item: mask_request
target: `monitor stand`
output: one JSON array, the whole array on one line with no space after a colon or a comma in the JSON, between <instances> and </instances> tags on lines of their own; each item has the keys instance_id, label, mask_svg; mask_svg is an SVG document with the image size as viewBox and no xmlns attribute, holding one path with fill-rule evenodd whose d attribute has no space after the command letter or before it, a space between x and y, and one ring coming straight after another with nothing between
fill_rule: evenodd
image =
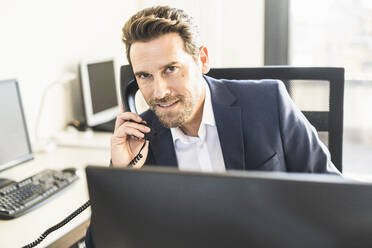
<instances>
[{"instance_id":1,"label":"monitor stand","mask_svg":"<svg viewBox=\"0 0 372 248\"><path fill-rule=\"evenodd\" d=\"M110 121L97 125L93 127L90 127L95 131L111 132L113 133L114 131L116 118L115 118Z\"/></svg>"}]
</instances>

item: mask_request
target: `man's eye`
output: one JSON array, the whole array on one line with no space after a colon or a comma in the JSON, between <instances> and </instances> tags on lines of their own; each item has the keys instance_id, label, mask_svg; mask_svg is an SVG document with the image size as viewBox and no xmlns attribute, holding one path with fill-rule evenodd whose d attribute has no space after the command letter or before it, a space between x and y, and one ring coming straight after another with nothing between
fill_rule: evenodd
<instances>
[{"instance_id":1,"label":"man's eye","mask_svg":"<svg viewBox=\"0 0 372 248\"><path fill-rule=\"evenodd\" d=\"M169 66L168 68L167 66L166 72L173 72L177 69L176 68L175 66Z\"/></svg>"},{"instance_id":2,"label":"man's eye","mask_svg":"<svg viewBox=\"0 0 372 248\"><path fill-rule=\"evenodd\" d=\"M144 73L143 73L138 76L140 79L144 79L149 78L150 74Z\"/></svg>"}]
</instances>

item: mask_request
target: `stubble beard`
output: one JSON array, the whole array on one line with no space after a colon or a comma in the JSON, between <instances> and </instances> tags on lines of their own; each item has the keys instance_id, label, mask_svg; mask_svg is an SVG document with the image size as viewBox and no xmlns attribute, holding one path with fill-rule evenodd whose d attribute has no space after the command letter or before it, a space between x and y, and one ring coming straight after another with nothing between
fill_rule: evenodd
<instances>
[{"instance_id":1,"label":"stubble beard","mask_svg":"<svg viewBox=\"0 0 372 248\"><path fill-rule=\"evenodd\" d=\"M158 118L162 125L167 128L175 128L181 126L188 121L192 114L193 113L194 105L191 95L178 95L174 96L168 96L164 98L160 99L151 99L149 103L150 108L155 114ZM181 110L167 111L158 111L157 105L162 103L169 102L174 102L177 101L180 106L176 107Z\"/></svg>"}]
</instances>

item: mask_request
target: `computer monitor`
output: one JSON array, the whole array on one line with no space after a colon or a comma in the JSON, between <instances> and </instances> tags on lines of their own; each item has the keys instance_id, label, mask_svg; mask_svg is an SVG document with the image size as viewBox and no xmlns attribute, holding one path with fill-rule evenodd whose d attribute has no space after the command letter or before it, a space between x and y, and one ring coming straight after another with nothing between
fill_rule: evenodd
<instances>
[{"instance_id":1,"label":"computer monitor","mask_svg":"<svg viewBox=\"0 0 372 248\"><path fill-rule=\"evenodd\" d=\"M141 169L110 168L100 167L87 167L86 171L90 198L92 206L91 235L96 247L176 247L180 248L187 247L199 248L212 247L336 247L372 247L372 184L349 181L337 176L308 174L295 174L275 172L240 172L214 173L183 172L170 168L157 168L145 167Z\"/></svg>"},{"instance_id":2,"label":"computer monitor","mask_svg":"<svg viewBox=\"0 0 372 248\"><path fill-rule=\"evenodd\" d=\"M0 171L29 160L33 159L33 154L27 128L26 121L23 109L21 97L17 80L13 79L8 80L1 80L0 83Z\"/></svg>"},{"instance_id":3,"label":"computer monitor","mask_svg":"<svg viewBox=\"0 0 372 248\"><path fill-rule=\"evenodd\" d=\"M87 126L92 127L111 121L115 118L119 111L119 93L117 89L117 76L115 70L115 59L101 59L99 60L85 60L80 63L81 85L85 115Z\"/></svg>"}]
</instances>

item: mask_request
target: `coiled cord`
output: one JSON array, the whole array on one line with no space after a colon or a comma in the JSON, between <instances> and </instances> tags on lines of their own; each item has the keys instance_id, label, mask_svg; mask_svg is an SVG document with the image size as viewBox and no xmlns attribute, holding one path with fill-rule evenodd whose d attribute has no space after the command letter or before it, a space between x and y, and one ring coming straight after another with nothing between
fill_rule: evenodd
<instances>
[{"instance_id":1,"label":"coiled cord","mask_svg":"<svg viewBox=\"0 0 372 248\"><path fill-rule=\"evenodd\" d=\"M75 211L63 220L54 226L46 230L38 239L27 245L22 247L23 248L30 248L34 247L39 244L52 232L60 228L69 222L91 205L89 199L88 201ZM132 168L143 156L141 153L146 144L146 140L149 140L147 139L149 138L145 139L143 144L140 150L133 160L129 163L128 168Z\"/></svg>"},{"instance_id":2,"label":"coiled cord","mask_svg":"<svg viewBox=\"0 0 372 248\"><path fill-rule=\"evenodd\" d=\"M57 224L50 228L45 231L38 239L27 245L22 247L23 248L30 248L34 247L42 242L49 234L65 225L91 205L89 199L88 201L71 214L63 220Z\"/></svg>"},{"instance_id":3,"label":"coiled cord","mask_svg":"<svg viewBox=\"0 0 372 248\"><path fill-rule=\"evenodd\" d=\"M141 153L141 152L145 146L146 144L146 139L145 139L143 144L139 152L138 153L130 163L129 162L128 168L132 168L143 156Z\"/></svg>"}]
</instances>

